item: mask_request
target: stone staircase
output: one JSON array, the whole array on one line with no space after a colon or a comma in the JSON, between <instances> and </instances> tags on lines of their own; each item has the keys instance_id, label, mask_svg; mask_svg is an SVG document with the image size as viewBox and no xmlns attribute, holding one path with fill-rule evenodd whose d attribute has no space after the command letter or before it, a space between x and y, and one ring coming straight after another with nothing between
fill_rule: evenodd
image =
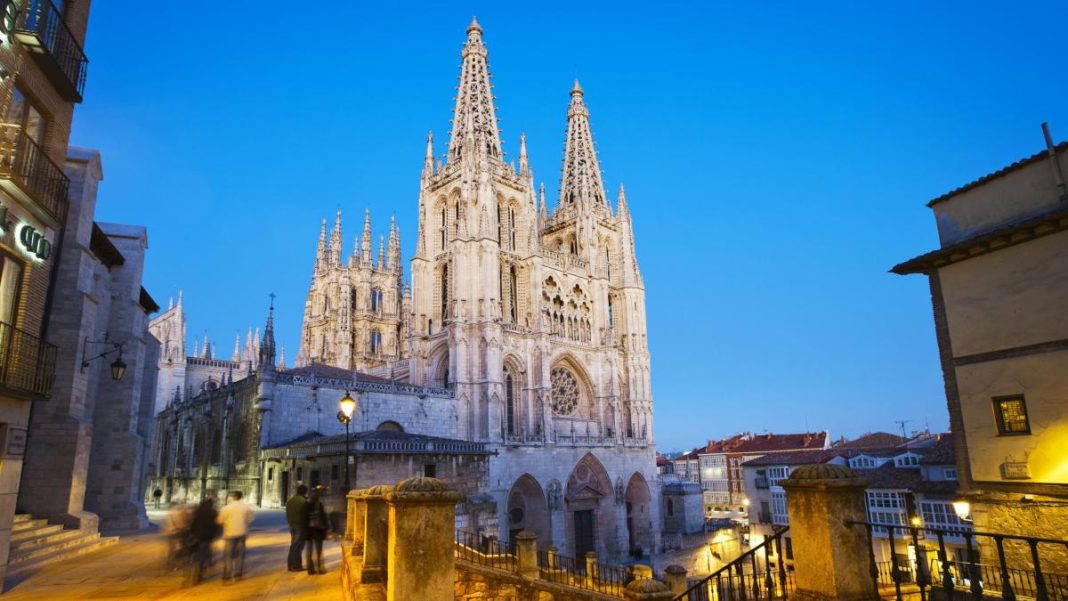
<instances>
[{"instance_id":1,"label":"stone staircase","mask_svg":"<svg viewBox=\"0 0 1068 601\"><path fill-rule=\"evenodd\" d=\"M49 524L46 519L35 519L29 514L17 514L13 520L9 559L7 571L9 574L46 565L58 560L66 559L109 546L118 542L118 537L101 537L98 532L86 532L81 530L65 529L60 525Z\"/></svg>"}]
</instances>

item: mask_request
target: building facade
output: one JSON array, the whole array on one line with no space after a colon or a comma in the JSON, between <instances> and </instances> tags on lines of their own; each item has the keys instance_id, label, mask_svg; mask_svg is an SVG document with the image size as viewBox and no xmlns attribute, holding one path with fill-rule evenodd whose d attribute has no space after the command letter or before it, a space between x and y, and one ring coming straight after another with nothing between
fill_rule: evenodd
<instances>
[{"instance_id":1,"label":"building facade","mask_svg":"<svg viewBox=\"0 0 1068 601\"><path fill-rule=\"evenodd\" d=\"M340 213L329 238L324 223L316 255L296 369L281 371L266 361L266 335L261 343L259 362L247 376L238 371L216 391L195 389L161 419L161 449L195 449L193 426L166 425L168 419L217 424L226 409L215 409L232 390L245 389L247 414L261 434L259 449L312 432L337 434L331 409L346 389L365 387L372 400L361 415L362 432L390 419L402 425L405 432L484 444L490 452L483 494L495 502L497 536L504 541L523 528L534 531L540 540L578 558L591 549L610 559L654 551L659 541L659 507L643 285L634 252L633 225L622 187L614 211L604 190L582 89L576 83L570 92L560 204L550 213L542 189L536 189L522 137L517 167L507 162L502 150L481 27L474 21L467 30L451 137L444 160L436 162L430 137L420 180L419 217L410 296L402 284L398 230L393 226L373 263L369 215L357 249L345 263ZM168 457L157 455L158 477L166 481L174 461L188 467L186 455L168 451ZM195 406L201 396L214 399L211 410L199 417L178 407ZM250 448L240 471L262 488ZM326 369L338 370L329 386L310 376Z\"/></svg>"},{"instance_id":2,"label":"building facade","mask_svg":"<svg viewBox=\"0 0 1068 601\"><path fill-rule=\"evenodd\" d=\"M57 7L54 3L25 0L0 1L0 137L0 363L0 452L3 458L0 476L0 579L6 569L11 531L23 465L32 402L51 395L57 349L44 340L52 273L60 235L67 218L69 180L63 169L75 103L81 103L87 60L81 49L86 31L90 4L88 0Z\"/></svg>"},{"instance_id":3,"label":"building facade","mask_svg":"<svg viewBox=\"0 0 1068 601\"><path fill-rule=\"evenodd\" d=\"M1068 167L1068 142L1054 145L1046 129L1048 148L931 201L941 248L893 267L898 274L921 273L928 276L952 432L955 436L960 492L970 504L976 530L1034 536L1068 531L1068 479L1064 451L1068 435L1068 369L1068 324L1063 311L1068 295L1065 267L1068 262L1068 194L1064 178ZM1029 550L1023 545L1005 545L1010 563L1028 564ZM1068 563L1056 560L1044 569L1064 572ZM983 548L983 557L994 558L996 549Z\"/></svg>"},{"instance_id":4,"label":"building facade","mask_svg":"<svg viewBox=\"0 0 1068 601\"><path fill-rule=\"evenodd\" d=\"M55 382L49 402L35 406L30 426L17 510L88 534L102 529L119 530L144 528L148 523L141 497L145 484L144 461L151 432L156 389L157 340L148 333L148 316L159 308L141 284L148 242L145 227L95 222L97 192L103 173L98 151L71 147L65 164L70 181L69 209L55 272L46 340L57 347ZM121 375L112 372L115 360L125 366Z\"/></svg>"}]
</instances>

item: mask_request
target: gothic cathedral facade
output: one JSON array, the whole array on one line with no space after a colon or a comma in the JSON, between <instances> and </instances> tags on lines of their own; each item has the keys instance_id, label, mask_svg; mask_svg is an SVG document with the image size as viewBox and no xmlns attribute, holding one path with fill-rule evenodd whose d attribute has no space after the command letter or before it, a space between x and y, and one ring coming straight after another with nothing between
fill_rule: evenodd
<instances>
[{"instance_id":1,"label":"gothic cathedral facade","mask_svg":"<svg viewBox=\"0 0 1068 601\"><path fill-rule=\"evenodd\" d=\"M451 134L444 160L435 160L433 137L428 138L421 180L416 251L411 263L411 291L403 286L398 228L391 224L387 250L373 263L369 215L356 253L343 265L340 214L328 240L324 221L304 322L298 365L319 363L407 379L410 385L452 389L458 406L456 430L463 439L489 443L498 453L490 458L489 491L496 500L502 539L524 529L535 531L542 545L554 544L580 557L590 549L615 557L659 546L659 495L657 490L644 289L635 254L632 221L621 185L614 212L602 181L583 90L576 81L570 92L560 198L552 212L546 206L544 185L536 190L523 136L516 166L506 161L498 128L482 29L474 20L467 30Z\"/></svg>"}]
</instances>

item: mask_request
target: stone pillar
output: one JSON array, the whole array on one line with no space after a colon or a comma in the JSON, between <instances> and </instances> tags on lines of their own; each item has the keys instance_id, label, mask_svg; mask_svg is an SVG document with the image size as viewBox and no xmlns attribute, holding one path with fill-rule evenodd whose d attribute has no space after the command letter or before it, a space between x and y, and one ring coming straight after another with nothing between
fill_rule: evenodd
<instances>
[{"instance_id":1,"label":"stone pillar","mask_svg":"<svg viewBox=\"0 0 1068 601\"><path fill-rule=\"evenodd\" d=\"M587 584L590 588L594 588L598 577L598 557L596 552L592 551L588 551L585 556L586 576Z\"/></svg>"},{"instance_id":2,"label":"stone pillar","mask_svg":"<svg viewBox=\"0 0 1068 601\"><path fill-rule=\"evenodd\" d=\"M847 468L825 464L799 466L782 485L786 492L794 561L798 599L857 601L878 599L877 591L872 580L871 550L863 528L844 524L846 520L867 521L865 490L868 483Z\"/></svg>"},{"instance_id":3,"label":"stone pillar","mask_svg":"<svg viewBox=\"0 0 1068 601\"><path fill-rule=\"evenodd\" d=\"M677 596L687 591L687 570L683 567L677 564L673 564L668 566L665 570L667 577L667 583L672 593Z\"/></svg>"},{"instance_id":4,"label":"stone pillar","mask_svg":"<svg viewBox=\"0 0 1068 601\"><path fill-rule=\"evenodd\" d=\"M386 502L385 495L391 491L392 487L379 485L363 490L363 496L365 512L364 517L365 521L363 547L363 565L361 570L360 583L378 583L386 581L387 569L387 553L389 544L389 508Z\"/></svg>"},{"instance_id":5,"label":"stone pillar","mask_svg":"<svg viewBox=\"0 0 1068 601\"><path fill-rule=\"evenodd\" d=\"M559 553L557 546L550 545L547 549L547 564L550 569L557 569L557 557Z\"/></svg>"},{"instance_id":6,"label":"stone pillar","mask_svg":"<svg viewBox=\"0 0 1068 601\"><path fill-rule=\"evenodd\" d=\"M639 578L628 584L624 592L624 598L628 601L672 601L676 595L668 588L667 585L657 580L645 578Z\"/></svg>"},{"instance_id":7,"label":"stone pillar","mask_svg":"<svg viewBox=\"0 0 1068 601\"><path fill-rule=\"evenodd\" d=\"M532 532L527 530L523 530L516 535L516 552L519 574L525 578L534 579L538 578L539 574L539 570L537 560L537 536Z\"/></svg>"},{"instance_id":8,"label":"stone pillar","mask_svg":"<svg viewBox=\"0 0 1068 601\"><path fill-rule=\"evenodd\" d=\"M653 570L651 566L643 564L635 564L631 566L631 570L634 575L635 579L641 580L642 579L653 579Z\"/></svg>"},{"instance_id":9,"label":"stone pillar","mask_svg":"<svg viewBox=\"0 0 1068 601\"><path fill-rule=\"evenodd\" d=\"M366 501L362 490L353 490L348 493L346 499L347 504L346 513L346 527L344 540L352 544L354 550L361 552L364 544L366 521Z\"/></svg>"},{"instance_id":10,"label":"stone pillar","mask_svg":"<svg viewBox=\"0 0 1068 601\"><path fill-rule=\"evenodd\" d=\"M440 480L433 478L412 478L401 482L385 496L389 509L387 601L454 601L454 545L455 505L462 497Z\"/></svg>"}]
</instances>

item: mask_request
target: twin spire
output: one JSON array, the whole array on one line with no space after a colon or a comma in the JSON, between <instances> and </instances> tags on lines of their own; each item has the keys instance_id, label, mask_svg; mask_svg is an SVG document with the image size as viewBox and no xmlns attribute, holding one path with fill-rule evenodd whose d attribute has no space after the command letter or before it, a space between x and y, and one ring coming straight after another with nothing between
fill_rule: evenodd
<instances>
[{"instance_id":1,"label":"twin spire","mask_svg":"<svg viewBox=\"0 0 1068 601\"><path fill-rule=\"evenodd\" d=\"M450 162L464 159L475 160L484 155L500 160L502 156L501 145L487 59L488 53L482 39L482 29L475 18L467 28L467 40L461 52L462 62L451 135L447 157ZM589 112L583 100L583 91L577 79L571 89L560 196L561 207L578 203L584 206L608 205L589 121ZM520 136L519 174L530 175L525 136ZM433 137L428 135L424 173L433 175Z\"/></svg>"}]
</instances>

